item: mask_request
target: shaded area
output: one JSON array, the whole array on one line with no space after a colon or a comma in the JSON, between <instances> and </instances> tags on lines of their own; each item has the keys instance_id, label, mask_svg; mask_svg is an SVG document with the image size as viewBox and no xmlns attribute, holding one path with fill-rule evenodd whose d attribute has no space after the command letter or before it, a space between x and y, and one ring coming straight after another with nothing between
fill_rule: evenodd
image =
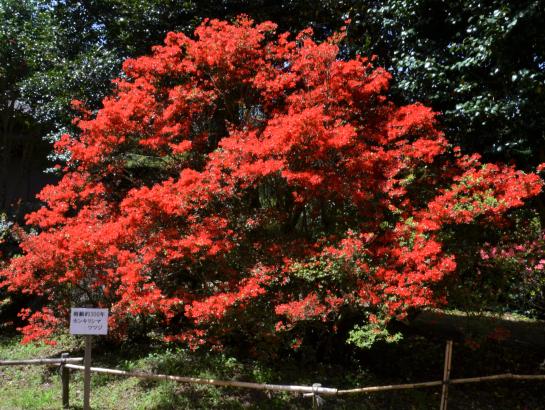
<instances>
[{"instance_id":1,"label":"shaded area","mask_svg":"<svg viewBox=\"0 0 545 410\"><path fill-rule=\"evenodd\" d=\"M46 158L51 146L36 136L20 135L9 138L10 143L2 149L8 150L5 176L2 181L3 188L2 191L4 195L0 195L0 210L6 210L12 215L22 222L24 214L37 209L39 203L35 198L36 194L46 185L56 182L57 178L53 175L44 173L44 170L51 165Z\"/></svg>"},{"instance_id":2,"label":"shaded area","mask_svg":"<svg viewBox=\"0 0 545 410\"><path fill-rule=\"evenodd\" d=\"M428 310L420 313L409 323L409 331L421 333L427 336L440 336L463 342L469 343L487 340L501 341L504 345L538 348L545 348L545 321L531 320L514 316L498 316L473 313L469 314L461 312L449 312Z\"/></svg>"}]
</instances>

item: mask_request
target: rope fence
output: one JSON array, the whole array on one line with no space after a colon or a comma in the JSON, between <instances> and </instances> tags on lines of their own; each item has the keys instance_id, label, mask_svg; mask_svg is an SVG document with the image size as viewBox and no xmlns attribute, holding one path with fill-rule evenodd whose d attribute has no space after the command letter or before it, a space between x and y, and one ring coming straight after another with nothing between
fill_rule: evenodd
<instances>
[{"instance_id":1,"label":"rope fence","mask_svg":"<svg viewBox=\"0 0 545 410\"><path fill-rule=\"evenodd\" d=\"M90 367L90 372L150 380L169 381L192 384L210 385L268 391L281 391L301 394L305 397L312 397L313 408L317 408L323 401L320 396L341 396L353 394L368 394L378 392L435 387L442 387L440 410L447 410L448 396L448 385L457 384L476 383L503 380L545 381L545 375L523 375L509 373L485 376L466 378L450 379L450 375L452 356L452 341L447 341L445 352L445 359L443 380L392 385L372 386L347 389L340 389L328 387L323 387L317 383L311 386L299 385L288 385L260 383L181 376L121 370L98 367ZM84 371L86 366L75 364L84 360L80 357L68 357L67 353L63 353L60 358L17 360L0 360L0 366L23 365L47 365L51 366L58 365L60 369L62 385L62 402L63 408L69 408L69 369Z\"/></svg>"}]
</instances>

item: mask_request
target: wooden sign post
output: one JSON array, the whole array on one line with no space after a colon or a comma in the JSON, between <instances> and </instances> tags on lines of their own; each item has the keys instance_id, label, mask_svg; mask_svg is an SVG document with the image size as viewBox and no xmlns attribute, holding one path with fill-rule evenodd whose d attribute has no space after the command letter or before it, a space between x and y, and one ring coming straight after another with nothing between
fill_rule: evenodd
<instances>
[{"instance_id":1,"label":"wooden sign post","mask_svg":"<svg viewBox=\"0 0 545 410\"><path fill-rule=\"evenodd\" d=\"M85 335L84 372L84 395L83 410L90 410L90 379L92 335L106 335L108 330L108 310L95 308L71 308L70 333L76 335Z\"/></svg>"}]
</instances>

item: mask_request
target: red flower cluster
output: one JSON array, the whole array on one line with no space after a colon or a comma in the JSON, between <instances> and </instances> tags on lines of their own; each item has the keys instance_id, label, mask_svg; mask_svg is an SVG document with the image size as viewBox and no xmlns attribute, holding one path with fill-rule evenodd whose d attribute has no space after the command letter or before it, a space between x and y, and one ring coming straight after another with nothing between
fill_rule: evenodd
<instances>
[{"instance_id":1,"label":"red flower cluster","mask_svg":"<svg viewBox=\"0 0 545 410\"><path fill-rule=\"evenodd\" d=\"M117 89L95 116L83 111L76 123L82 132L61 138L55 149L71 154L62 181L39 194L46 205L27 219L41 230L25 237L21 245L24 254L2 271L2 284L10 289L44 296L52 307L35 318L50 329L65 323L69 305L90 304L110 308L112 333L122 335L135 318L154 318L139 321L162 328L170 340L192 340L194 346L219 339L233 329L260 329L265 333L297 328L298 323L314 320L334 326L340 311L346 307L384 316L404 316L409 308L435 305L444 300L436 285L456 270L455 258L443 251L440 234L445 225L492 222L541 190L541 179L512 168L480 163L479 158L454 153L437 127L434 112L419 104L398 107L386 98L391 75L362 56L346 61L338 59L340 33L318 45L308 29L291 39L288 34L276 35L274 23L255 24L244 16L232 24L215 20L204 22L191 38L179 33L169 33L163 46L154 47L152 55L125 61L125 77L116 81ZM48 336L32 322L24 330L28 338Z\"/></svg>"}]
</instances>

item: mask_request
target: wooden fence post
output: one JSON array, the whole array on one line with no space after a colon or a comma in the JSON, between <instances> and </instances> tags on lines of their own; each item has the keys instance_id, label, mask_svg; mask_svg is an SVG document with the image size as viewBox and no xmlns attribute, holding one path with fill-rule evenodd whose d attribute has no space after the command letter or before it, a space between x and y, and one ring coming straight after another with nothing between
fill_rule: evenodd
<instances>
[{"instance_id":1,"label":"wooden fence post","mask_svg":"<svg viewBox=\"0 0 545 410\"><path fill-rule=\"evenodd\" d=\"M445 352L444 371L442 383L443 383L442 390L441 402L440 406L440 410L447 410L448 396L448 388L450 381L450 376L452 356L452 348L453 344L452 340L448 340L446 344Z\"/></svg>"},{"instance_id":2,"label":"wooden fence post","mask_svg":"<svg viewBox=\"0 0 545 410\"><path fill-rule=\"evenodd\" d=\"M324 401L317 393L317 389L319 389L322 385L319 383L314 383L312 386L313 389L312 398L313 409L317 409L321 407L322 407Z\"/></svg>"},{"instance_id":3,"label":"wooden fence post","mask_svg":"<svg viewBox=\"0 0 545 410\"><path fill-rule=\"evenodd\" d=\"M65 362L61 361L60 365L60 369L62 396L62 409L69 409L69 388L70 370L65 366ZM67 353L61 353L61 359L66 359L70 355Z\"/></svg>"},{"instance_id":4,"label":"wooden fence post","mask_svg":"<svg viewBox=\"0 0 545 410\"><path fill-rule=\"evenodd\" d=\"M86 410L90 410L90 401L91 367L91 363L92 335L85 335L85 342L84 365L85 369L84 370L84 386L83 409Z\"/></svg>"}]
</instances>

